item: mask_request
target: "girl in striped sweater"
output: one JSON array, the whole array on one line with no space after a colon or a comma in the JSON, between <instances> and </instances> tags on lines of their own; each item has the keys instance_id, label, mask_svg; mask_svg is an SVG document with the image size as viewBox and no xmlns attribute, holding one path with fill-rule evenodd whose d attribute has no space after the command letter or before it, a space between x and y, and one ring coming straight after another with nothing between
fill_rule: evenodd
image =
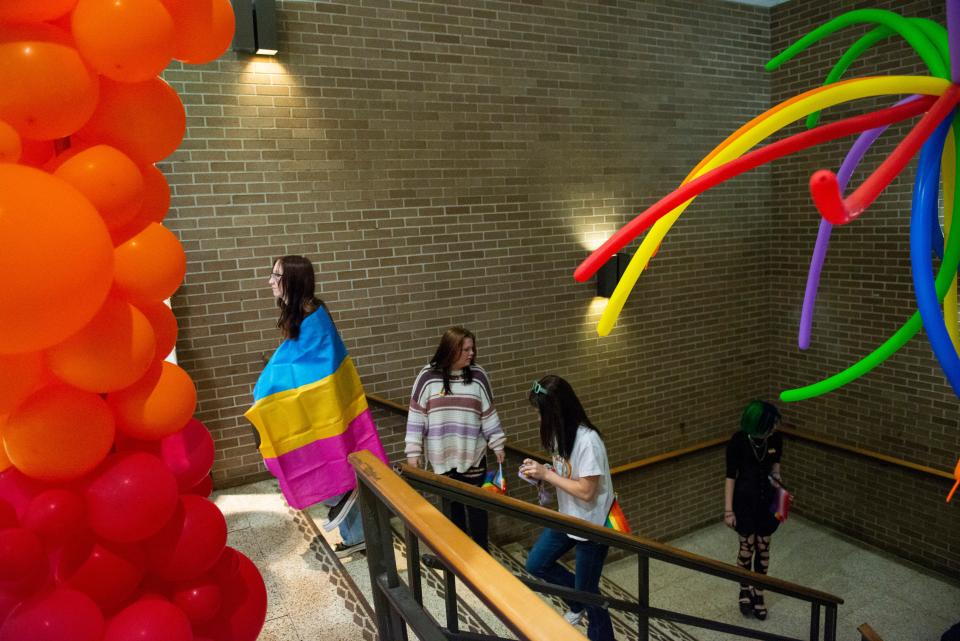
<instances>
[{"instance_id":1,"label":"girl in striped sweater","mask_svg":"<svg viewBox=\"0 0 960 641\"><path fill-rule=\"evenodd\" d=\"M461 327L451 327L444 334L430 364L421 370L412 389L405 439L405 453L409 465L419 467L422 460L429 461L434 472L479 487L483 484L486 471L486 447L493 450L499 463L503 463L506 438L494 406L492 390L486 372L475 364L476 338L471 332ZM453 502L451 520L486 551L487 545L488 516L484 510Z\"/></svg>"}]
</instances>

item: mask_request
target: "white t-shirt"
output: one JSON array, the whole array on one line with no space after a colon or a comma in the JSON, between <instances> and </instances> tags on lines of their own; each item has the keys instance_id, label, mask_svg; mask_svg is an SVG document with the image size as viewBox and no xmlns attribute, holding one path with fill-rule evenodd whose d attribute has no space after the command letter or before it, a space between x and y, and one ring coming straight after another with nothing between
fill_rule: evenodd
<instances>
[{"instance_id":1,"label":"white t-shirt","mask_svg":"<svg viewBox=\"0 0 960 641\"><path fill-rule=\"evenodd\" d=\"M586 477L599 476L599 484L597 493L593 501L584 501L558 488L557 495L559 512L583 519L595 524L603 526L614 499L614 495L606 450L602 440L596 431L581 425L578 430L569 462L558 455L553 455L553 469L558 475L575 480ZM579 537L567 535L577 540L586 540Z\"/></svg>"}]
</instances>

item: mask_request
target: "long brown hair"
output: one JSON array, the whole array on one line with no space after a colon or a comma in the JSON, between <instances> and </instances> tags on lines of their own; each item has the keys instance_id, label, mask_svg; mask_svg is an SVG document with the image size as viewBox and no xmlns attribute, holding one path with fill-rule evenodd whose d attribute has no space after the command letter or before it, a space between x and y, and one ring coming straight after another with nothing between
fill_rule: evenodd
<instances>
[{"instance_id":1,"label":"long brown hair","mask_svg":"<svg viewBox=\"0 0 960 641\"><path fill-rule=\"evenodd\" d=\"M293 255L280 257L274 263L280 262L282 273L279 284L281 295L276 301L281 312L277 324L284 337L295 340L299 337L301 324L306 317L321 307L326 309L325 303L315 295L315 282L314 269L310 260L302 256Z\"/></svg>"},{"instance_id":2,"label":"long brown hair","mask_svg":"<svg viewBox=\"0 0 960 641\"><path fill-rule=\"evenodd\" d=\"M463 368L463 379L465 383L471 383L473 379L471 368L476 358L477 342L474 334L465 328L459 326L455 326L447 329L443 335L433 357L429 363L434 370L442 372L443 380L443 389L446 394L452 393L449 385L451 368L459 356L465 340L470 337L474 344L474 355L469 364Z\"/></svg>"}]
</instances>

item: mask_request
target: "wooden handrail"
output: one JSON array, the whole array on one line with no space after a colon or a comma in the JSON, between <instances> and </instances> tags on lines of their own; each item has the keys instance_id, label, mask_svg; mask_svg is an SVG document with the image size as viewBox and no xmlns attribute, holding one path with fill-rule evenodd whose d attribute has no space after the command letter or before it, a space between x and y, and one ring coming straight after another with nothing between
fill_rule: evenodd
<instances>
[{"instance_id":1,"label":"wooden handrail","mask_svg":"<svg viewBox=\"0 0 960 641\"><path fill-rule=\"evenodd\" d=\"M862 641L883 641L883 639L873 630L871 626L866 623L863 623L857 628L861 635Z\"/></svg>"},{"instance_id":2,"label":"wooden handrail","mask_svg":"<svg viewBox=\"0 0 960 641\"><path fill-rule=\"evenodd\" d=\"M521 638L533 641L584 641L585 637L567 623L559 613L534 594L515 577L474 542L394 472L367 450L349 455L349 459L361 481L403 521L485 604L496 615Z\"/></svg>"},{"instance_id":3,"label":"wooden handrail","mask_svg":"<svg viewBox=\"0 0 960 641\"><path fill-rule=\"evenodd\" d=\"M757 574L723 562L693 553L633 534L624 534L608 528L512 497L497 494L421 469L402 464L399 468L402 476L419 485L428 485L446 490L459 495L456 500L481 504L485 508L529 521L550 522L562 531L616 545L620 548L642 553L651 558L710 573L727 579L746 582L767 588L773 591L811 601L834 604L843 604L843 599L834 595L788 582L768 575Z\"/></svg>"},{"instance_id":4,"label":"wooden handrail","mask_svg":"<svg viewBox=\"0 0 960 641\"><path fill-rule=\"evenodd\" d=\"M949 472L911 462L861 448L844 444L800 431L791 425L785 425L778 428L781 432L789 436L853 454L928 475L954 481L954 476Z\"/></svg>"},{"instance_id":5,"label":"wooden handrail","mask_svg":"<svg viewBox=\"0 0 960 641\"><path fill-rule=\"evenodd\" d=\"M891 456L857 447L844 444L800 431L790 424L784 424L778 429L783 433L794 438L807 441L920 473L954 482L955 478L951 472L918 464ZM658 463L682 457L697 452L721 445L729 440L727 436L709 440L689 446L665 452L611 468L611 475L615 476ZM367 393L367 401L395 413L406 415L408 410L407 406ZM506 449L513 451L524 457L544 461L549 460L548 456L543 453L507 444Z\"/></svg>"}]
</instances>

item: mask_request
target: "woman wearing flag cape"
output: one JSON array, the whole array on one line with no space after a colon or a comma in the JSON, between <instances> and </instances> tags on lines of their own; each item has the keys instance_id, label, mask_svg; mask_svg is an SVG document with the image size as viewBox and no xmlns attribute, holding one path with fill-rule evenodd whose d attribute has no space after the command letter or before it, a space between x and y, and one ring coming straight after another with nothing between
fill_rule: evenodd
<instances>
[{"instance_id":1,"label":"woman wearing flag cape","mask_svg":"<svg viewBox=\"0 0 960 641\"><path fill-rule=\"evenodd\" d=\"M541 444L554 455L552 467L526 458L519 471L526 478L548 483L556 487L559 512L589 521L597 525L606 525L615 500L605 445L597 428L590 422L582 405L570 384L559 376L548 375L535 382L529 394L529 401L539 411ZM531 550L526 563L527 570L536 577L553 583L583 591L599 593L599 583L608 546L546 528ZM572 624L579 624L586 613L588 621L587 635L591 641L612 641L614 637L610 615L603 606L585 606L581 603L566 602L570 610L563 616ZM557 562L570 548L576 548L576 574L572 573Z\"/></svg>"},{"instance_id":2,"label":"woman wearing flag cape","mask_svg":"<svg viewBox=\"0 0 960 641\"><path fill-rule=\"evenodd\" d=\"M254 389L254 405L244 414L256 428L260 441L259 448L268 469L277 479L286 500L294 509L304 509L319 502L332 506L323 527L329 531L339 526L343 542L335 549L340 557L363 549L363 534L358 510L353 509L356 496L356 477L346 457L353 452L369 450L386 463L387 459L377 434L359 377L323 301L316 297L313 264L303 256L284 256L275 262L269 282L280 309L278 325L285 339L268 362Z\"/></svg>"}]
</instances>

